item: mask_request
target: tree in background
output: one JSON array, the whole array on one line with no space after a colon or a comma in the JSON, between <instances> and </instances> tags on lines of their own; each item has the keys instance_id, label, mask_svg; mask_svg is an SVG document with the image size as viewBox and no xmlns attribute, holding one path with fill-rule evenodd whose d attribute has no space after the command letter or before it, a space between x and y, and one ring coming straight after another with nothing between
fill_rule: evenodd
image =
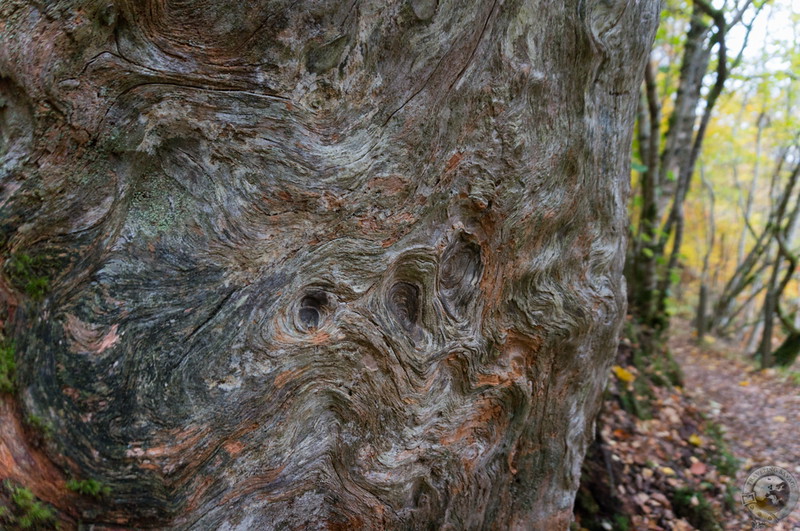
<instances>
[{"instance_id":1,"label":"tree in background","mask_svg":"<svg viewBox=\"0 0 800 531\"><path fill-rule=\"evenodd\" d=\"M706 211L715 211L717 237L711 236L709 246L698 242L698 253L684 247L689 267L698 267L700 255L705 255L701 276L696 324L700 340L707 333L747 341L749 351L757 354L763 367L790 364L795 360L798 328L797 309L796 258L800 246L797 241L798 201L800 194L796 181L798 159L797 79L794 73L800 64L800 48L795 24L794 30L764 34L760 53L750 53L730 80L731 90L721 97L716 116L709 125L709 141L701 157L710 184L719 198L715 207ZM790 6L776 5L769 9L765 25L774 31L777 19L785 19L790 29L800 14L792 12ZM708 226L709 216L698 209L699 199L688 198L689 224L694 225L695 238ZM780 327L785 335L783 345L776 350L773 341ZM708 274L710 262L714 273Z\"/></svg>"},{"instance_id":2,"label":"tree in background","mask_svg":"<svg viewBox=\"0 0 800 531\"><path fill-rule=\"evenodd\" d=\"M622 278L631 136L642 71L658 20L658 1L523 1L199 2L66 0L42 3L12 0L1 3L0 67L2 102L2 319L16 347L16 396L3 398L5 440L0 475L28 484L35 493L83 524L258 528L482 528L557 529L569 523L579 470L625 308ZM36 475L36 455L10 411L48 427L42 450L58 467ZM98 504L61 490L65 474L83 482L78 491L108 493Z\"/></svg>"},{"instance_id":3,"label":"tree in background","mask_svg":"<svg viewBox=\"0 0 800 531\"><path fill-rule=\"evenodd\" d=\"M634 198L634 218L637 222L629 250L628 271L629 300L631 312L639 322L649 328L660 330L667 326L670 314L669 301L671 291L679 276L678 269L685 228L684 204L691 185L712 113L733 68L739 64L747 39L731 58L726 37L735 26L743 25L749 28L763 4L747 0L717 9L703 0L695 0L687 5L683 3L670 4L668 8L675 18L662 26L659 41L662 45L655 48L646 69L637 123L636 149L639 160L633 167L639 172L638 190ZM713 65L712 83L704 84ZM684 9L689 11L687 21Z\"/></svg>"}]
</instances>

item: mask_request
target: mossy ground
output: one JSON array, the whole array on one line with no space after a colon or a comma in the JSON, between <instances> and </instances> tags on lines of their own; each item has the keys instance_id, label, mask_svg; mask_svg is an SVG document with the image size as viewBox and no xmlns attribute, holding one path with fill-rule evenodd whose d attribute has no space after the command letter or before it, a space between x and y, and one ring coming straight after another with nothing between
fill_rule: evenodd
<instances>
[{"instance_id":1,"label":"mossy ground","mask_svg":"<svg viewBox=\"0 0 800 531\"><path fill-rule=\"evenodd\" d=\"M667 345L651 337L643 342L634 326L628 326L628 336L620 342L614 369L611 373L598 426L597 436L590 448L583 466L581 484L575 503L576 529L599 530L648 528L651 524L666 529L720 529L726 513L732 509L730 499L738 462L728 449L719 426L708 421L683 391L683 374Z\"/></svg>"}]
</instances>

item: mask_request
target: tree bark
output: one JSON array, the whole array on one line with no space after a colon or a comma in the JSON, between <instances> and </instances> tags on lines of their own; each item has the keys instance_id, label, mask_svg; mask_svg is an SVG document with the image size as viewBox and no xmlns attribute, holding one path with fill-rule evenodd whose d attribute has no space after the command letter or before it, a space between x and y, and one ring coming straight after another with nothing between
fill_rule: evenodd
<instances>
[{"instance_id":1,"label":"tree bark","mask_svg":"<svg viewBox=\"0 0 800 531\"><path fill-rule=\"evenodd\" d=\"M199 2L147 0L37 2L10 0L0 5L0 70L3 111L2 177L3 311L5 334L16 342L18 415L36 416L53 427L43 450L65 477L97 479L112 489L107 499L95 503L52 489L31 474L22 441L2 441L14 458L0 460L0 475L25 483L75 521L106 525L188 528L551 529L567 527L583 458L624 311L623 263L631 137L638 88L658 17L657 1L416 0Z\"/></svg>"}]
</instances>

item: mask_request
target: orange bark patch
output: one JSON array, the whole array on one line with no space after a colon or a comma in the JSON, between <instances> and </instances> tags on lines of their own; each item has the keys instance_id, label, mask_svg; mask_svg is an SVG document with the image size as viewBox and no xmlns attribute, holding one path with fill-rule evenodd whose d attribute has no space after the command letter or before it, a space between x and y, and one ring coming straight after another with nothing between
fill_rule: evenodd
<instances>
[{"instance_id":1,"label":"orange bark patch","mask_svg":"<svg viewBox=\"0 0 800 531\"><path fill-rule=\"evenodd\" d=\"M29 444L17 410L10 397L0 397L0 478L8 479L31 490L38 498L72 516L77 516L76 508L81 502L79 496L66 488L66 478L47 457L41 450Z\"/></svg>"},{"instance_id":2,"label":"orange bark patch","mask_svg":"<svg viewBox=\"0 0 800 531\"><path fill-rule=\"evenodd\" d=\"M224 444L224 448L230 456L235 456L239 454L244 448L244 444L240 441L229 441Z\"/></svg>"},{"instance_id":3,"label":"orange bark patch","mask_svg":"<svg viewBox=\"0 0 800 531\"><path fill-rule=\"evenodd\" d=\"M495 386L499 385L502 381L500 375L496 374L479 374L477 380L477 386Z\"/></svg>"},{"instance_id":4,"label":"orange bark patch","mask_svg":"<svg viewBox=\"0 0 800 531\"><path fill-rule=\"evenodd\" d=\"M297 368L299 369L288 370L281 373L277 375L274 381L274 385L276 390L278 390L285 386L288 383L303 374L307 370L304 368Z\"/></svg>"},{"instance_id":5,"label":"orange bark patch","mask_svg":"<svg viewBox=\"0 0 800 531\"><path fill-rule=\"evenodd\" d=\"M310 338L312 343L316 345L321 345L326 343L330 340L331 336L326 331L319 330Z\"/></svg>"},{"instance_id":6,"label":"orange bark patch","mask_svg":"<svg viewBox=\"0 0 800 531\"><path fill-rule=\"evenodd\" d=\"M518 445L514 444L509 453L507 457L507 463L510 471L512 475L516 475L518 471L514 464L517 451L517 446Z\"/></svg>"},{"instance_id":7,"label":"orange bark patch","mask_svg":"<svg viewBox=\"0 0 800 531\"><path fill-rule=\"evenodd\" d=\"M407 212L403 212L396 215L391 218L394 222L407 224L412 223L416 220L415 216L412 214Z\"/></svg>"},{"instance_id":8,"label":"orange bark patch","mask_svg":"<svg viewBox=\"0 0 800 531\"><path fill-rule=\"evenodd\" d=\"M533 363L537 354L540 350L543 342L543 338L539 336L524 336L514 331L509 331L506 340L501 346L501 350L508 364L512 367L516 366L518 371L524 372L525 368Z\"/></svg>"},{"instance_id":9,"label":"orange bark patch","mask_svg":"<svg viewBox=\"0 0 800 531\"><path fill-rule=\"evenodd\" d=\"M449 172L456 168L464 156L463 152L457 152L449 159L445 169L445 173Z\"/></svg>"},{"instance_id":10,"label":"orange bark patch","mask_svg":"<svg viewBox=\"0 0 800 531\"><path fill-rule=\"evenodd\" d=\"M161 459L165 460L177 458L178 461L187 458L193 454L192 450L196 448L202 440L206 433L206 429L194 427L183 430L171 430L162 437L170 442L160 445L155 445L145 448L139 446L135 446L126 451L126 456L132 458L138 458ZM147 468L146 460L142 467Z\"/></svg>"},{"instance_id":11,"label":"orange bark patch","mask_svg":"<svg viewBox=\"0 0 800 531\"><path fill-rule=\"evenodd\" d=\"M404 190L408 183L408 180L404 177L400 175L393 175L386 177L376 177L367 181L367 186L370 190L374 190L390 196Z\"/></svg>"},{"instance_id":12,"label":"orange bark patch","mask_svg":"<svg viewBox=\"0 0 800 531\"><path fill-rule=\"evenodd\" d=\"M440 442L444 445L449 446L458 443L470 444L476 441L476 433L482 430L486 430L487 426L493 421L498 421L502 418L504 410L499 403L491 399L483 398L475 403L475 411L473 415L465 420L454 432L441 438ZM494 432L501 433L503 430L497 428Z\"/></svg>"},{"instance_id":13,"label":"orange bark patch","mask_svg":"<svg viewBox=\"0 0 800 531\"><path fill-rule=\"evenodd\" d=\"M99 354L112 347L119 341L120 337L117 332L119 326L115 324L105 331L101 326L84 322L75 316L68 314L66 323L64 328L69 344L70 350L76 353L83 354Z\"/></svg>"},{"instance_id":14,"label":"orange bark patch","mask_svg":"<svg viewBox=\"0 0 800 531\"><path fill-rule=\"evenodd\" d=\"M362 217L358 218L358 223L362 232L367 234L370 233L377 232L382 228L376 219L367 215Z\"/></svg>"},{"instance_id":15,"label":"orange bark patch","mask_svg":"<svg viewBox=\"0 0 800 531\"><path fill-rule=\"evenodd\" d=\"M386 239L381 242L381 246L382 248L386 248L392 245L399 240L399 238L395 236Z\"/></svg>"},{"instance_id":16,"label":"orange bark patch","mask_svg":"<svg viewBox=\"0 0 800 531\"><path fill-rule=\"evenodd\" d=\"M186 513L188 514L196 510L206 494L208 490L215 480L210 477L197 478L200 480L199 486L196 479L195 483L193 495L188 499L186 507Z\"/></svg>"},{"instance_id":17,"label":"orange bark patch","mask_svg":"<svg viewBox=\"0 0 800 531\"><path fill-rule=\"evenodd\" d=\"M223 504L227 504L236 499L267 489L269 485L273 483L278 479L286 466L280 466L274 469L270 469L260 473L237 484L237 488L225 495L221 502Z\"/></svg>"}]
</instances>

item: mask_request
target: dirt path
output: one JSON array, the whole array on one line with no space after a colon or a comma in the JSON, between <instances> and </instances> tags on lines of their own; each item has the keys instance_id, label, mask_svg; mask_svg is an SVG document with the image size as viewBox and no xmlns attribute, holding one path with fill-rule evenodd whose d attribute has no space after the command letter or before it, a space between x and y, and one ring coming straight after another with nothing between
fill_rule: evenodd
<instances>
[{"instance_id":1,"label":"dirt path","mask_svg":"<svg viewBox=\"0 0 800 531\"><path fill-rule=\"evenodd\" d=\"M670 345L685 374L685 390L693 396L698 407L704 410L710 419L723 426L732 451L742 462L736 481L742 486L752 468L769 465L778 466L787 470L800 482L800 387L773 371L762 372L737 359L735 354L719 343L699 350L689 339L677 337ZM790 515L772 530L800 530L800 503ZM727 523L726 529L752 529L752 523L743 507L736 521Z\"/></svg>"}]
</instances>

